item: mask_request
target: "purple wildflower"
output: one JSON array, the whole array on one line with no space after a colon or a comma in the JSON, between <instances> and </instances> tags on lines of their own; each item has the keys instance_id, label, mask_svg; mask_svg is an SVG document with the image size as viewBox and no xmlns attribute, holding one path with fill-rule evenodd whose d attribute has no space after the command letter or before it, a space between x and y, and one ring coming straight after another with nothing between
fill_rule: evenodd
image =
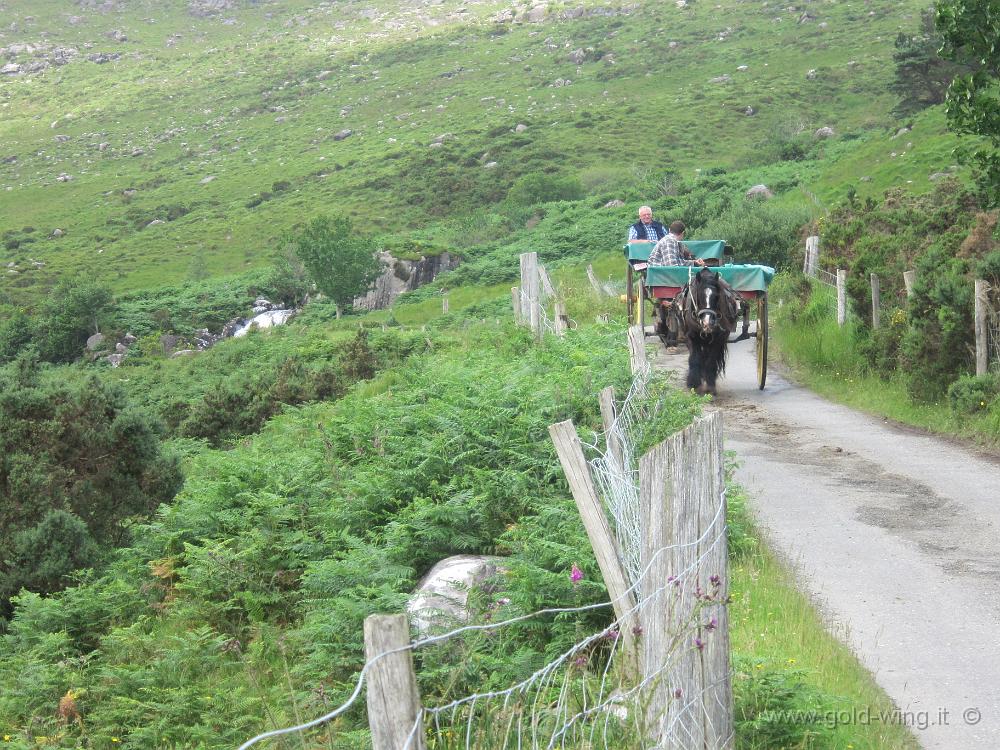
<instances>
[{"instance_id":1,"label":"purple wildflower","mask_svg":"<svg viewBox=\"0 0 1000 750\"><path fill-rule=\"evenodd\" d=\"M574 585L583 579L584 575L582 570L574 563L571 568L570 579Z\"/></svg>"},{"instance_id":2,"label":"purple wildflower","mask_svg":"<svg viewBox=\"0 0 1000 750\"><path fill-rule=\"evenodd\" d=\"M699 651L703 650L705 644L704 643L700 638L695 638L694 643L694 644Z\"/></svg>"}]
</instances>

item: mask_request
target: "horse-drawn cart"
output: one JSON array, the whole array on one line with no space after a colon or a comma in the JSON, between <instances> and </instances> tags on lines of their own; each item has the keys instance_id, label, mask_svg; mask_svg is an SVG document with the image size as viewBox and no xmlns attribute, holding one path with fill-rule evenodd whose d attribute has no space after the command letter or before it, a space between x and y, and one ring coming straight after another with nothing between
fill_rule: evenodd
<instances>
[{"instance_id":1,"label":"horse-drawn cart","mask_svg":"<svg viewBox=\"0 0 1000 750\"><path fill-rule=\"evenodd\" d=\"M724 257L732 252L725 241L685 241L684 245L697 257L706 261L706 267L717 274L734 291L739 331L735 338L728 339L727 344L751 338L756 339L757 380L759 389L764 389L767 372L768 338L768 307L767 288L774 275L774 270L768 266L720 264ZM682 293L701 269L695 266L650 266L646 263L653 243L633 243L628 244L627 293L630 320L634 319L641 325L645 324L644 303L648 299L654 306L655 331L668 343L674 343L683 330ZM633 298L633 288L638 277L638 294ZM755 321L751 331L751 312ZM633 300L637 307L633 313ZM727 330L727 335L737 331Z\"/></svg>"}]
</instances>

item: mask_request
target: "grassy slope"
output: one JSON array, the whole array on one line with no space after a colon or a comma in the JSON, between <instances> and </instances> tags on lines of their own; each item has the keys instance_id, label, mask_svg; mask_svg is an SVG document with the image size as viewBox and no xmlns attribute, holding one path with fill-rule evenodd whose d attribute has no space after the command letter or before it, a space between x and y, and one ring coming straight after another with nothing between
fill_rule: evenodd
<instances>
[{"instance_id":1,"label":"grassy slope","mask_svg":"<svg viewBox=\"0 0 1000 750\"><path fill-rule=\"evenodd\" d=\"M195 264L212 275L262 264L282 231L324 209L347 210L385 233L415 232L465 243L478 238L464 226L446 232L440 224L501 197L518 174L560 167L577 172L592 191L629 184L651 189L659 169L751 164L759 144L774 134L831 125L842 135L884 126L891 99L886 90L895 33L915 27L920 1L806 5L813 20L803 23L785 9L729 0L677 9L673 4L641 3L633 12L568 20L499 25L489 20L500 4L415 6L381 2L374 22L367 6L353 3L260 2L209 18L191 18L183 2L130 1L121 12L102 13L53 0L8 4L0 44L45 41L81 50L72 63L36 74L0 78L0 157L17 159L0 165L0 232L34 227L35 242L0 251L0 263L16 262L23 273L5 275L0 287L24 303L59 276L83 272L126 290L183 279ZM120 51L122 59L98 66L85 57L97 51ZM593 48L579 67L567 58L570 51ZM112 29L124 30L129 40L118 44L105 36ZM427 145L444 132L456 136L438 149ZM266 190L275 196L251 209L246 205ZM346 141L331 138L343 127L355 131ZM67 233L58 240L47 237L57 226ZM522 135L511 132L519 121L529 126ZM570 86L552 87L557 78L572 80ZM753 118L741 114L748 105L759 111ZM277 181L289 182L288 190L274 192ZM708 83L724 73L729 83Z\"/></svg>"}]
</instances>

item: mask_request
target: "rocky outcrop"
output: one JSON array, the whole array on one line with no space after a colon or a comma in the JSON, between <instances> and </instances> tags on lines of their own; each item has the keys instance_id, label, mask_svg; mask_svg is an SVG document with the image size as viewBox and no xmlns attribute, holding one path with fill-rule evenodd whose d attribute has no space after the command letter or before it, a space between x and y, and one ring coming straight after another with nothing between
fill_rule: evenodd
<instances>
[{"instance_id":1,"label":"rocky outcrop","mask_svg":"<svg viewBox=\"0 0 1000 750\"><path fill-rule=\"evenodd\" d=\"M477 587L490 589L492 583L498 583L503 571L503 558L491 556L469 555L458 555L439 561L421 580L406 606L413 625L419 632L426 633L464 624L468 621L468 595L470 590ZM502 598L494 604L500 606L510 601Z\"/></svg>"},{"instance_id":2,"label":"rocky outcrop","mask_svg":"<svg viewBox=\"0 0 1000 750\"><path fill-rule=\"evenodd\" d=\"M459 257L447 252L413 261L394 258L391 254L384 252L379 255L384 268L382 275L376 281L372 289L365 295L355 299L353 307L368 310L383 309L389 307L397 297L407 291L413 290L434 280L439 274L457 267L461 261Z\"/></svg>"}]
</instances>

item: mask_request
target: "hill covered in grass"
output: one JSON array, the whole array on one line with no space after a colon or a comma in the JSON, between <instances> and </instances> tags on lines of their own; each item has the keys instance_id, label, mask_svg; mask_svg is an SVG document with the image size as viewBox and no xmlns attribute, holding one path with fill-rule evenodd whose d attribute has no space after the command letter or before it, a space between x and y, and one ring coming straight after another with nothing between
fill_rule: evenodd
<instances>
[{"instance_id":1,"label":"hill covered in grass","mask_svg":"<svg viewBox=\"0 0 1000 750\"><path fill-rule=\"evenodd\" d=\"M674 179L714 167L743 170L749 188L759 167L814 157L820 161L789 170L784 187L793 203L838 195L857 172L835 168L872 139L881 144L894 132L891 53L897 32L916 30L923 1L811 2L792 5L750 2L511 4L496 2L238 2L234 0L93 0L5 1L0 39L0 264L0 290L10 301L30 305L59 278L86 276L123 291L268 265L281 234L321 211L353 214L361 231L383 237L398 254L468 249L523 228L525 204L554 197L647 201L671 192ZM918 168L923 181L946 150L935 146ZM819 144L812 134L831 126L834 136Z\"/></svg>"}]
</instances>

